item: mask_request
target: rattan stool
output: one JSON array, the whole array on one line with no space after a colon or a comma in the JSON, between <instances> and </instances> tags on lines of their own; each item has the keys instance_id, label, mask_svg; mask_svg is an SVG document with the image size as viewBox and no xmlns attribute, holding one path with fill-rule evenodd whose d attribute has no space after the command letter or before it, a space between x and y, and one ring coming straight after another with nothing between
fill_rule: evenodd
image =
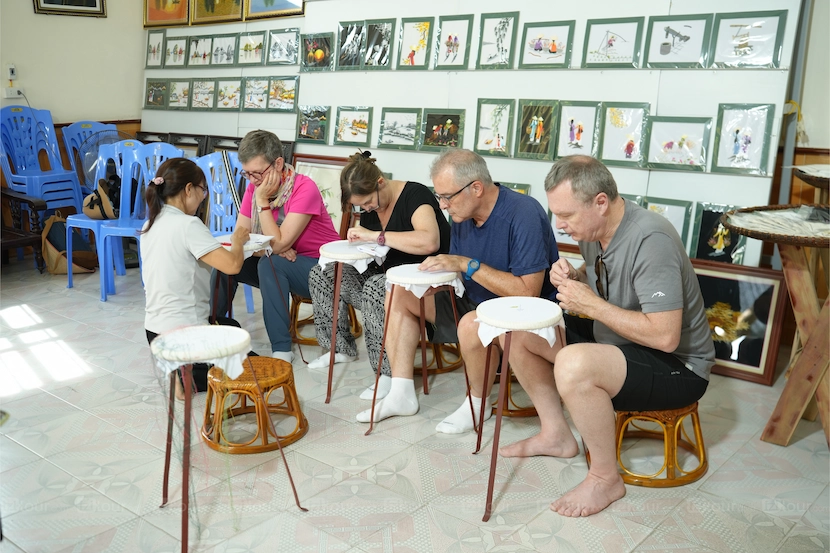
<instances>
[{"instance_id":1,"label":"rattan stool","mask_svg":"<svg viewBox=\"0 0 830 553\"><path fill-rule=\"evenodd\" d=\"M214 367L208 372L208 387L204 421L201 433L206 444L216 451L233 454L261 453L277 449L281 445L286 446L302 438L308 430L308 422L301 410L295 388L292 366L285 361L268 357L248 357L256 373L262 393L260 397L248 363L244 363L245 371L235 380L228 379L222 370ZM251 413L256 413L257 433L246 443L233 442L228 437L224 424L231 423L234 417ZM280 443L275 439L267 419L272 414L291 415L297 420L294 430L287 434L278 436ZM269 402L272 393L282 388L283 398L278 404ZM231 405L224 406L229 395L235 396Z\"/></svg>"},{"instance_id":2,"label":"rattan stool","mask_svg":"<svg viewBox=\"0 0 830 553\"><path fill-rule=\"evenodd\" d=\"M708 471L708 465L698 411L698 402L680 409L649 411L616 411L616 440L617 458L623 480L627 484L649 487L672 487L681 486L698 480ZM658 471L649 475L637 474L625 466L621 457L621 447L624 438L638 438L661 439L664 443L664 462ZM679 466L677 456L679 446L693 454L699 461L698 466L690 471L685 471ZM691 417L695 441L691 442L690 437L683 427L683 420L687 417ZM637 426L636 421L645 421L658 424L663 431L645 429ZM590 466L590 457L586 449L586 457Z\"/></svg>"}]
</instances>

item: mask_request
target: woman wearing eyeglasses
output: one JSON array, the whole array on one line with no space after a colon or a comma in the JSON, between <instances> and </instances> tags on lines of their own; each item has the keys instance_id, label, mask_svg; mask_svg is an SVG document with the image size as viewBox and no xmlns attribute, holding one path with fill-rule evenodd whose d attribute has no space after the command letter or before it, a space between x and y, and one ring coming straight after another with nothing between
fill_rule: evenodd
<instances>
[{"instance_id":1,"label":"woman wearing eyeglasses","mask_svg":"<svg viewBox=\"0 0 830 553\"><path fill-rule=\"evenodd\" d=\"M434 196L427 187L417 182L386 179L369 151L353 154L342 171L340 180L344 210L349 209L351 204L362 209L359 225L349 230L347 236L350 242L372 242L389 248L383 265L379 266L373 262L364 273L360 273L352 266L344 263L341 284L335 363L356 360L357 350L348 319L347 303L362 311L370 365L377 370L384 323L385 271L395 266L421 262L429 255L449 252L450 227ZM324 350L330 349L331 337L334 263L330 263L325 270L316 265L310 272L309 285L312 298L317 341ZM391 385L391 370L385 354L377 397L382 398L387 394ZM330 359L329 352L308 364L310 369L327 367ZM372 400L374 386L362 393L360 398Z\"/></svg>"},{"instance_id":2,"label":"woman wearing eyeglasses","mask_svg":"<svg viewBox=\"0 0 830 553\"><path fill-rule=\"evenodd\" d=\"M146 193L148 219L141 232L142 275L144 280L146 304L145 311L145 328L148 342L152 342L158 334L181 327L208 323L210 267L231 274L238 272L243 265L243 247L250 235L247 228L239 226L232 235L230 249L224 249L201 220L194 216L207 195L207 187L204 173L193 161L183 158L172 158L161 164L155 177L149 182ZM193 375L198 391L206 390L208 365L194 365ZM177 396L184 397L177 380Z\"/></svg>"},{"instance_id":3,"label":"woman wearing eyeglasses","mask_svg":"<svg viewBox=\"0 0 830 553\"><path fill-rule=\"evenodd\" d=\"M237 228L244 227L252 233L273 236L270 245L273 255L261 250L246 260L238 274L228 280L227 275L214 271L211 284L215 291L217 278L219 283L215 307L218 316L227 313L228 300L232 300L239 282L259 288L262 296L264 322L271 346L272 356L289 362L293 360L289 330L289 291L309 298L308 279L309 271L318 262L320 245L339 239L316 183L305 175L299 174L284 160L282 143L275 134L260 129L247 134L240 143L238 155L243 167L243 176L250 181L241 202L237 220Z\"/></svg>"}]
</instances>

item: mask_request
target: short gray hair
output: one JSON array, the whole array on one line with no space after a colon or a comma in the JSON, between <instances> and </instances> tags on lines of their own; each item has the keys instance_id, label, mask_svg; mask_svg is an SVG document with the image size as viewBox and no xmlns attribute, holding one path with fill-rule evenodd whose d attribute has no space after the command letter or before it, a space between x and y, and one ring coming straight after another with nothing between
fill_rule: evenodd
<instances>
[{"instance_id":1,"label":"short gray hair","mask_svg":"<svg viewBox=\"0 0 830 553\"><path fill-rule=\"evenodd\" d=\"M606 166L596 159L585 155L572 155L563 157L555 162L545 179L545 191L549 192L563 182L570 182L574 197L583 203L590 203L596 195L602 192L606 194L611 201L615 200L618 195L617 185L612 175Z\"/></svg>"},{"instance_id":2,"label":"short gray hair","mask_svg":"<svg viewBox=\"0 0 830 553\"><path fill-rule=\"evenodd\" d=\"M263 156L267 161L272 163L278 158L283 157L283 146L279 138L273 133L263 130L256 130L250 132L244 137L240 143L238 151L238 158L241 163L245 163L259 156Z\"/></svg>"},{"instance_id":3,"label":"short gray hair","mask_svg":"<svg viewBox=\"0 0 830 553\"><path fill-rule=\"evenodd\" d=\"M448 148L440 153L430 166L430 178L434 180L435 176L448 169L452 170L453 180L457 187L460 188L473 181L481 181L485 186L492 185L493 182L485 161L480 155L470 150L454 148Z\"/></svg>"}]
</instances>

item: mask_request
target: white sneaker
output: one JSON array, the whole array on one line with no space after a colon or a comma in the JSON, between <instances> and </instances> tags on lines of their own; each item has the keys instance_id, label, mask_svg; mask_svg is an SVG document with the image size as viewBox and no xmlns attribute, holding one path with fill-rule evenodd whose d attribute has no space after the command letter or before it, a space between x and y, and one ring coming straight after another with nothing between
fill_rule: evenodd
<instances>
[{"instance_id":1,"label":"white sneaker","mask_svg":"<svg viewBox=\"0 0 830 553\"><path fill-rule=\"evenodd\" d=\"M308 363L308 369L319 369L328 368L330 360L330 352L322 355L316 359ZM358 356L350 356L339 353L335 353L335 364L351 362L356 360Z\"/></svg>"},{"instance_id":2,"label":"white sneaker","mask_svg":"<svg viewBox=\"0 0 830 553\"><path fill-rule=\"evenodd\" d=\"M379 379L377 397L378 400L386 397L391 389L392 378L382 374ZM373 384L358 396L364 400L373 400L375 385Z\"/></svg>"},{"instance_id":3,"label":"white sneaker","mask_svg":"<svg viewBox=\"0 0 830 553\"><path fill-rule=\"evenodd\" d=\"M285 361L289 363L293 363L294 355L292 351L273 351L272 354L272 358L280 359Z\"/></svg>"}]
</instances>

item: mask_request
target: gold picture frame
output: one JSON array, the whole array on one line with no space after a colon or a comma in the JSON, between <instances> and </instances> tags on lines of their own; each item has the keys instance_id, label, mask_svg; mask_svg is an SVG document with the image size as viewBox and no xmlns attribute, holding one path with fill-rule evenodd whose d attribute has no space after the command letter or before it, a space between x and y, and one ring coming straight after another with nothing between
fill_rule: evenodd
<instances>
[{"instance_id":1,"label":"gold picture frame","mask_svg":"<svg viewBox=\"0 0 830 553\"><path fill-rule=\"evenodd\" d=\"M164 0L144 0L144 6L143 15L145 28L154 27L166 27L188 25L189 21L189 0L180 0L176 3L168 3Z\"/></svg>"},{"instance_id":2,"label":"gold picture frame","mask_svg":"<svg viewBox=\"0 0 830 553\"><path fill-rule=\"evenodd\" d=\"M271 0L270 6L263 0L245 0L244 5L244 20L279 17L298 16L304 15L305 0Z\"/></svg>"},{"instance_id":3,"label":"gold picture frame","mask_svg":"<svg viewBox=\"0 0 830 553\"><path fill-rule=\"evenodd\" d=\"M190 0L190 21L191 25L210 24L224 22L241 21L243 12L243 2L236 3L228 1L221 2L216 0Z\"/></svg>"}]
</instances>

